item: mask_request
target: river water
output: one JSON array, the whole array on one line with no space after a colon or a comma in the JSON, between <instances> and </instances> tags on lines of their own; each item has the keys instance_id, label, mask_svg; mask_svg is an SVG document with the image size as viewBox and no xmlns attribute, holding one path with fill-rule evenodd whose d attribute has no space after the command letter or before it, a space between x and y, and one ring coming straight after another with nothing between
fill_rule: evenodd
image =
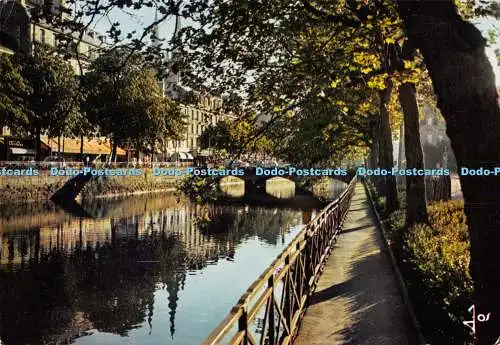
<instances>
[{"instance_id":1,"label":"river water","mask_svg":"<svg viewBox=\"0 0 500 345\"><path fill-rule=\"evenodd\" d=\"M16 206L4 207L0 212L0 345L72 344L97 345L135 344L140 345L199 345L225 316L243 293L314 215L318 206L307 198L293 197L294 191L280 185L271 198L248 202L196 205L172 194L163 194L83 201L80 209L69 213L51 204L34 204L24 207Z\"/></svg>"}]
</instances>

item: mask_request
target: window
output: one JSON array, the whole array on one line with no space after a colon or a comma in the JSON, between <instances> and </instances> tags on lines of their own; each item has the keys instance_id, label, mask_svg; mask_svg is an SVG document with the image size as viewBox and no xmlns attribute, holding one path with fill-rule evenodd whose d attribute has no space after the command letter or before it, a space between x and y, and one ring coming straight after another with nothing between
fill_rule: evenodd
<instances>
[{"instance_id":1,"label":"window","mask_svg":"<svg viewBox=\"0 0 500 345\"><path fill-rule=\"evenodd\" d=\"M88 54L88 46L82 42L79 45L79 52L83 54Z\"/></svg>"},{"instance_id":2,"label":"window","mask_svg":"<svg viewBox=\"0 0 500 345\"><path fill-rule=\"evenodd\" d=\"M19 24L16 28L15 37L17 44L20 45L21 39L21 27Z\"/></svg>"},{"instance_id":3,"label":"window","mask_svg":"<svg viewBox=\"0 0 500 345\"><path fill-rule=\"evenodd\" d=\"M41 37L40 39L42 43L46 43L46 33L44 29L40 29L40 37Z\"/></svg>"}]
</instances>

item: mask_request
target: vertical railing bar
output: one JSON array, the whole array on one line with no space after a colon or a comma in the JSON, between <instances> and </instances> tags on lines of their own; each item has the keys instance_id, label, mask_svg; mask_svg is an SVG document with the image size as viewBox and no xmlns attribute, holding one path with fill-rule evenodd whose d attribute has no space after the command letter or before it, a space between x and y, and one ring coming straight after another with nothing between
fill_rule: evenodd
<instances>
[{"instance_id":1,"label":"vertical railing bar","mask_svg":"<svg viewBox=\"0 0 500 345\"><path fill-rule=\"evenodd\" d=\"M244 333L243 342L242 340L242 345L248 345L248 319L247 306L243 304L242 308L243 308L242 314L239 319L238 323L238 327L239 331L243 331Z\"/></svg>"},{"instance_id":2,"label":"vertical railing bar","mask_svg":"<svg viewBox=\"0 0 500 345\"><path fill-rule=\"evenodd\" d=\"M290 255L285 256L285 266L288 266L288 271L285 278L287 282L286 287L286 296L284 309L286 310L286 314L285 315L286 319L285 321L288 327L289 333L290 336L292 334L291 323L291 311L292 313L291 306L292 299L291 292L292 288L291 287L291 274L292 276L290 261Z\"/></svg>"},{"instance_id":3,"label":"vertical railing bar","mask_svg":"<svg viewBox=\"0 0 500 345\"><path fill-rule=\"evenodd\" d=\"M276 345L275 326L275 312L274 314L275 302L274 304L275 293L274 274L269 278L268 282L268 286L271 290L269 310L268 316L269 318L269 326L268 330L269 334L268 336L269 342L270 345Z\"/></svg>"}]
</instances>

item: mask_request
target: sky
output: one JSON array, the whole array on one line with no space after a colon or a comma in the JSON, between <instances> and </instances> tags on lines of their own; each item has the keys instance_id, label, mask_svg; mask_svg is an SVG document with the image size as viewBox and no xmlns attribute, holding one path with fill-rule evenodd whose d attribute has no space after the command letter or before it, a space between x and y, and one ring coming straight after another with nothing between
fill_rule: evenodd
<instances>
[{"instance_id":1,"label":"sky","mask_svg":"<svg viewBox=\"0 0 500 345\"><path fill-rule=\"evenodd\" d=\"M154 18L154 10L150 8L145 8L147 9L134 10L134 17L121 11L119 12L110 14L110 18L112 22L121 22L121 28L125 33L134 30L140 32L141 28L153 22ZM496 85L500 87L500 67L495 55L495 49L500 49L500 37L499 37L496 44L486 48L486 52L493 67L496 79ZM500 34L500 20L490 19L482 19L473 22L483 34L485 38L489 29L496 29ZM159 25L159 30L161 38L168 40L171 38L174 30L175 22L175 18L171 17L166 21ZM98 32L104 33L109 27L109 19L101 18L94 27ZM184 22L181 21L181 25L186 26L187 22L183 20Z\"/></svg>"},{"instance_id":2,"label":"sky","mask_svg":"<svg viewBox=\"0 0 500 345\"><path fill-rule=\"evenodd\" d=\"M496 85L500 87L500 68L499 63L496 58L495 53L494 54L495 49L500 49L500 36L497 40L496 44L486 48L486 52L492 64L496 78ZM487 31L490 29L497 29L500 35L500 20L486 19L474 23L481 31L486 38L487 36Z\"/></svg>"}]
</instances>

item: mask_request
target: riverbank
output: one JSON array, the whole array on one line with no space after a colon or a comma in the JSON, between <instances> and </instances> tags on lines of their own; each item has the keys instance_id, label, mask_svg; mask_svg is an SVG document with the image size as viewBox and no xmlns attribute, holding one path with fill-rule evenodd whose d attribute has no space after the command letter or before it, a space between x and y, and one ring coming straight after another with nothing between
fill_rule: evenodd
<instances>
[{"instance_id":1,"label":"riverbank","mask_svg":"<svg viewBox=\"0 0 500 345\"><path fill-rule=\"evenodd\" d=\"M179 176L154 176L151 170L146 170L142 176L102 176L91 180L83 189L78 198L83 199L105 198L167 192L174 192L179 190L179 185L183 178ZM68 176L52 176L47 173L39 176L26 176L20 177L0 176L0 206L5 207L16 207L20 204L27 204L37 202L45 202L72 177ZM330 200L332 193L336 194L345 188L344 183L340 182L330 185L324 181L317 181L312 189L315 195L321 199ZM220 181L222 187L242 186L240 194L244 193L244 182L239 177L227 176ZM274 186L288 185L293 182L286 179L275 178L269 181ZM229 192L228 188L223 188L224 192ZM282 190L278 194L282 196Z\"/></svg>"},{"instance_id":2,"label":"riverbank","mask_svg":"<svg viewBox=\"0 0 500 345\"><path fill-rule=\"evenodd\" d=\"M85 186L79 197L86 199L95 198L101 198L163 192L172 192L177 190L181 177L171 176L154 176L151 171L145 171L145 174L141 176L118 176L100 177L92 180ZM49 200L52 195L68 181L72 177L62 176L51 176L48 174L43 174L39 176L28 176L18 177L0 176L0 205L8 205L24 203L41 202ZM225 185L238 183L242 183L242 180L232 177L226 177L221 183Z\"/></svg>"}]
</instances>

